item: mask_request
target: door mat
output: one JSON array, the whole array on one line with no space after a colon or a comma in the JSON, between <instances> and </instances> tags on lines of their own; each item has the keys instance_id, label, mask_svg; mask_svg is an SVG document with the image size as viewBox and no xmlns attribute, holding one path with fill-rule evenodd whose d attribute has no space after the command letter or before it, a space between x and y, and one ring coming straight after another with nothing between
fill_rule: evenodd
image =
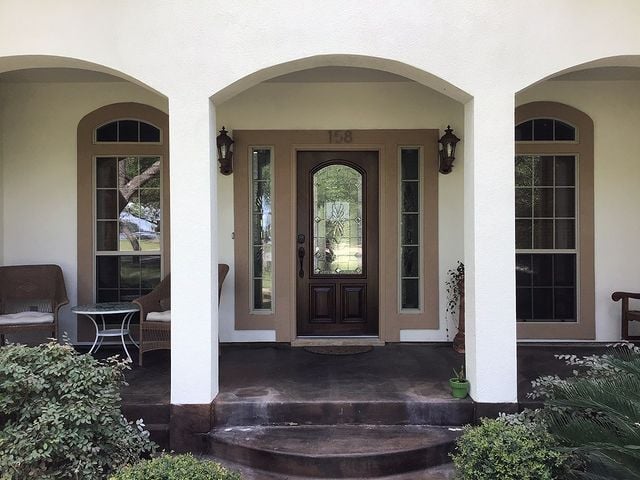
<instances>
[{"instance_id":1,"label":"door mat","mask_svg":"<svg viewBox=\"0 0 640 480\"><path fill-rule=\"evenodd\" d=\"M305 348L303 349L311 353L325 355L353 355L365 353L370 351L374 348L370 346L310 346Z\"/></svg>"}]
</instances>

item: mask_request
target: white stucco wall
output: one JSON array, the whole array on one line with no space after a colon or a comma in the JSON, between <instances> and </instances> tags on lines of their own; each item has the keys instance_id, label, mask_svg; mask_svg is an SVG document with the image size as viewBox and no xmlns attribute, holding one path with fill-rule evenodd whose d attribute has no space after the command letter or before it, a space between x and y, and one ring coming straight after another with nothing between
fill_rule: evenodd
<instances>
[{"instance_id":1,"label":"white stucco wall","mask_svg":"<svg viewBox=\"0 0 640 480\"><path fill-rule=\"evenodd\" d=\"M463 105L433 90L416 83L382 82L378 83L264 83L250 89L217 106L217 124L230 129L420 129L437 128L443 131L447 124L451 124L457 134L463 139ZM441 206L439 217L440 257L440 283L443 287L447 270L463 257L462 193L463 169L463 153L460 147L453 172L448 175L439 175L439 202ZM276 334L269 332L233 331L233 268L229 280L225 283L220 312L221 337L223 341L239 341L274 340ZM221 259L233 266L233 209L225 207L219 211L219 241ZM402 331L407 340L419 341L448 339L444 320L439 330ZM218 205L233 205L233 177L218 175ZM441 318L445 318L446 294L442 286L440 304Z\"/></svg>"},{"instance_id":2,"label":"white stucco wall","mask_svg":"<svg viewBox=\"0 0 640 480\"><path fill-rule=\"evenodd\" d=\"M55 263L62 267L70 303L61 313L60 331L69 333L71 340L75 340L75 320L69 309L77 300L77 201L76 176L77 126L82 117L99 107L113 103L130 101L146 103L167 112L166 100L150 91L129 83L116 83L0 83L1 115L0 143L2 147L1 203L4 229L1 241L3 264Z\"/></svg>"},{"instance_id":3,"label":"white stucco wall","mask_svg":"<svg viewBox=\"0 0 640 480\"><path fill-rule=\"evenodd\" d=\"M640 190L637 183L640 178L640 94L640 81L547 81L518 94L516 98L518 104L542 100L565 103L588 114L594 120L594 165L595 267L596 335L598 341L611 341L620 339L620 303L611 301L611 293L618 290L637 291L640 286L640 257L638 253L638 239L640 235Z\"/></svg>"}]
</instances>

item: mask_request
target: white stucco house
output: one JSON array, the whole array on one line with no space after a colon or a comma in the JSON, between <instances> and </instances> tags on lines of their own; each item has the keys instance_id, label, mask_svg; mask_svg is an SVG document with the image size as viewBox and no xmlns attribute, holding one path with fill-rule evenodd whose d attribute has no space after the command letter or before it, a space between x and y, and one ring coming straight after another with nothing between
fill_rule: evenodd
<instances>
[{"instance_id":1,"label":"white stucco house","mask_svg":"<svg viewBox=\"0 0 640 480\"><path fill-rule=\"evenodd\" d=\"M374 1L281 1L268 2L174 1L98 2L3 0L0 6L0 263L4 264L56 263L63 267L71 304L135 298L171 271L171 403L188 408L211 404L218 392L219 342L275 342L296 345L352 341L356 343L451 342L455 329L447 312L446 273L460 259L466 266L466 369L475 403L506 404L517 402L516 342L607 342L620 340L620 306L610 300L613 290L639 290L640 179L640 3L633 1L408 1L386 6ZM138 249L129 244L118 209L117 175L136 176L159 160L158 174L125 199L160 215L160 235L139 240ZM459 139L451 174L439 173L438 141L449 124ZM215 138L224 125L234 141L233 174L220 174ZM90 340L68 308L61 314L61 328L79 345ZM230 265L218 310L217 263ZM137 285L118 281L125 268L137 275Z\"/></svg>"}]
</instances>

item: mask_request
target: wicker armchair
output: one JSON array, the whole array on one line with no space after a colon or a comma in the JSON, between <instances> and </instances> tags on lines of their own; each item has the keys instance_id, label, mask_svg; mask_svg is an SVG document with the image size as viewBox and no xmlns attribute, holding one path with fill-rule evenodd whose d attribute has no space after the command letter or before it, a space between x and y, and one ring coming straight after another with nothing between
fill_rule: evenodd
<instances>
[{"instance_id":1,"label":"wicker armchair","mask_svg":"<svg viewBox=\"0 0 640 480\"><path fill-rule=\"evenodd\" d=\"M640 300L640 293L618 292L614 292L612 295L612 300L618 302L616 301L622 300L621 324L621 336L623 340L631 340L633 341L640 340L640 336L636 335L629 335L629 322L634 321L640 322L640 311L636 310L630 310L629 305L629 299L633 299Z\"/></svg>"},{"instance_id":2,"label":"wicker armchair","mask_svg":"<svg viewBox=\"0 0 640 480\"><path fill-rule=\"evenodd\" d=\"M170 275L167 275L153 291L146 295L133 301L140 307L139 364L143 365L143 354L148 351L166 349L171 349L170 298L171 294L170 279ZM219 302L223 283L229 271L229 266L225 264L218 264L218 286Z\"/></svg>"},{"instance_id":3,"label":"wicker armchair","mask_svg":"<svg viewBox=\"0 0 640 480\"><path fill-rule=\"evenodd\" d=\"M62 270L58 265L25 265L21 266L0 266L0 346L5 344L5 335L36 331L50 334L53 338L58 339L58 317L59 309L68 302Z\"/></svg>"}]
</instances>

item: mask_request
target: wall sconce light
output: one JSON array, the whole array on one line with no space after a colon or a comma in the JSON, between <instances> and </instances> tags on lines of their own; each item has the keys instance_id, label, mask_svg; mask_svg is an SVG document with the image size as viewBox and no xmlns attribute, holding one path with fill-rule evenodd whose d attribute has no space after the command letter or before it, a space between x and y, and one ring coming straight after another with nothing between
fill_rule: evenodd
<instances>
[{"instance_id":1,"label":"wall sconce light","mask_svg":"<svg viewBox=\"0 0 640 480\"><path fill-rule=\"evenodd\" d=\"M234 142L232 138L228 136L228 133L223 126L216 139L220 172L224 175L230 175L233 171L233 152L231 148Z\"/></svg>"},{"instance_id":2,"label":"wall sconce light","mask_svg":"<svg viewBox=\"0 0 640 480\"><path fill-rule=\"evenodd\" d=\"M451 173L455 156L456 145L460 140L453 132L450 126L448 125L444 135L437 142L443 147L439 150L440 160L439 172L443 174L447 174Z\"/></svg>"}]
</instances>

